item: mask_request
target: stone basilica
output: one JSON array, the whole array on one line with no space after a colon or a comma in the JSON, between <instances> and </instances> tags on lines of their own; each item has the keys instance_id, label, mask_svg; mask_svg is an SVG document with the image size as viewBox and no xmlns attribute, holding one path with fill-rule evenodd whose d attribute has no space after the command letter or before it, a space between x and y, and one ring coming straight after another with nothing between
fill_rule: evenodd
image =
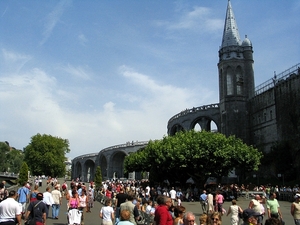
<instances>
[{"instance_id":1,"label":"stone basilica","mask_svg":"<svg viewBox=\"0 0 300 225\"><path fill-rule=\"evenodd\" d=\"M219 79L219 103L195 107L191 109L187 109L173 116L168 122L168 135L173 135L178 131L194 129L197 124L203 130L211 131L212 124L215 124L217 131L227 136L232 135L242 139L246 143L252 145L264 152L269 152L272 146L276 143L283 141L292 141L298 137L300 133L300 63L277 75L257 87L254 87L253 52L253 47L251 42L247 37L242 41L240 36L230 0L228 2L224 28L222 41L219 53L218 71ZM147 142L133 142L106 148L97 153L79 156L72 160L72 178L80 177L83 181L94 180L94 173L97 166L101 167L102 175L107 178L120 177L124 177L123 164L125 156L147 145Z\"/></svg>"}]
</instances>

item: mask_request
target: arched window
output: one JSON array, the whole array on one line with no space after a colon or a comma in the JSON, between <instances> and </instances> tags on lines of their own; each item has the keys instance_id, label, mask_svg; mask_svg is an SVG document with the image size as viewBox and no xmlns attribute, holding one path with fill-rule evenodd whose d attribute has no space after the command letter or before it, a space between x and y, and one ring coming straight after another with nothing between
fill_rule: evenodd
<instances>
[{"instance_id":1,"label":"arched window","mask_svg":"<svg viewBox=\"0 0 300 225\"><path fill-rule=\"evenodd\" d=\"M227 95L232 95L234 94L233 87L233 72L231 68L228 68L227 71L226 79L227 89Z\"/></svg>"},{"instance_id":2,"label":"arched window","mask_svg":"<svg viewBox=\"0 0 300 225\"><path fill-rule=\"evenodd\" d=\"M242 73L242 71L241 67L237 67L236 72L236 85L237 95L242 95L243 93L243 85L244 81Z\"/></svg>"}]
</instances>

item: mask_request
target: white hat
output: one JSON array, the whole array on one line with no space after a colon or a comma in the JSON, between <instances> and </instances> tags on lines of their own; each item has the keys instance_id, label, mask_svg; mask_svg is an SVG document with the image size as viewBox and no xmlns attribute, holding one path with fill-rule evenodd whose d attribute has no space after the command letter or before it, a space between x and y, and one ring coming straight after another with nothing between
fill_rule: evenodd
<instances>
[{"instance_id":1,"label":"white hat","mask_svg":"<svg viewBox=\"0 0 300 225\"><path fill-rule=\"evenodd\" d=\"M298 193L293 197L296 198L300 198L300 194Z\"/></svg>"}]
</instances>

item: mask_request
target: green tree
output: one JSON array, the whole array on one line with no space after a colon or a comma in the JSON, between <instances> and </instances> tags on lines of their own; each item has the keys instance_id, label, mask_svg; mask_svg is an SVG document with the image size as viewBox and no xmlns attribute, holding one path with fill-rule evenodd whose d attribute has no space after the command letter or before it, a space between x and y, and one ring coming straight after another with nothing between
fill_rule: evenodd
<instances>
[{"instance_id":1,"label":"green tree","mask_svg":"<svg viewBox=\"0 0 300 225\"><path fill-rule=\"evenodd\" d=\"M9 172L19 173L21 165L24 160L24 156L23 151L12 148L6 155L6 163L7 163L9 168Z\"/></svg>"},{"instance_id":2,"label":"green tree","mask_svg":"<svg viewBox=\"0 0 300 225\"><path fill-rule=\"evenodd\" d=\"M18 182L19 182L20 185L22 185L26 182L28 181L28 164L27 166L26 162L24 162L21 167L20 169Z\"/></svg>"},{"instance_id":3,"label":"green tree","mask_svg":"<svg viewBox=\"0 0 300 225\"><path fill-rule=\"evenodd\" d=\"M66 158L65 154L70 152L69 146L69 142L67 139L63 139L59 137L54 137L50 135L42 134L44 135L38 134L30 138L31 142L26 146L24 150L25 156L25 160L28 164L32 174L37 175L41 175L43 174L53 176L51 177L64 176L65 174L65 164Z\"/></svg>"},{"instance_id":4,"label":"green tree","mask_svg":"<svg viewBox=\"0 0 300 225\"><path fill-rule=\"evenodd\" d=\"M219 178L223 176L227 176L229 172L238 167L242 167L244 171L249 171L258 170L262 153L250 146L248 146L238 139L233 136L227 137L222 134L203 131L199 132L192 130L185 132L179 132L172 136L166 136L161 140L150 141L144 149L126 156L124 163L125 168L127 172L136 171L149 171L151 182L157 181L160 182L167 179L172 183L176 181L184 182L190 177L203 184L207 178L212 176Z\"/></svg>"},{"instance_id":5,"label":"green tree","mask_svg":"<svg viewBox=\"0 0 300 225\"><path fill-rule=\"evenodd\" d=\"M9 166L7 162L6 157L7 153L11 150L10 149L9 145L5 142L0 142L0 152L1 156L0 161L0 171L2 172L6 172Z\"/></svg>"},{"instance_id":6,"label":"green tree","mask_svg":"<svg viewBox=\"0 0 300 225\"><path fill-rule=\"evenodd\" d=\"M102 174L100 166L97 166L95 176L95 181L96 189L99 189L102 185Z\"/></svg>"}]
</instances>

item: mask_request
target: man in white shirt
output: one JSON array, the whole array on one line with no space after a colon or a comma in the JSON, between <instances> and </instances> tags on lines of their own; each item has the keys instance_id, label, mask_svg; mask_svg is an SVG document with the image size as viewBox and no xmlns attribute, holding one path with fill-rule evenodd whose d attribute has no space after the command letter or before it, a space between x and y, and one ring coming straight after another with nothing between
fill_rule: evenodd
<instances>
[{"instance_id":1,"label":"man in white shirt","mask_svg":"<svg viewBox=\"0 0 300 225\"><path fill-rule=\"evenodd\" d=\"M60 211L61 200L62 196L60 190L59 192L59 187L58 183L55 187L55 188L51 193L52 197L54 201L54 203L52 205L52 218L54 219L58 219L59 209Z\"/></svg>"},{"instance_id":2,"label":"man in white shirt","mask_svg":"<svg viewBox=\"0 0 300 225\"><path fill-rule=\"evenodd\" d=\"M16 223L19 225L21 224L21 207L20 207L18 202L16 201L17 195L16 191L13 190L9 192L9 195L7 199L3 200L0 204L0 224L11 225L15 225Z\"/></svg>"},{"instance_id":3,"label":"man in white shirt","mask_svg":"<svg viewBox=\"0 0 300 225\"><path fill-rule=\"evenodd\" d=\"M173 186L170 192L170 197L172 200L172 204L175 205L176 194L176 190L175 192L174 188Z\"/></svg>"},{"instance_id":4,"label":"man in white shirt","mask_svg":"<svg viewBox=\"0 0 300 225\"><path fill-rule=\"evenodd\" d=\"M43 201L46 205L47 209L46 214L46 218L48 218L48 216L50 205L51 207L53 203L54 205L54 201L51 193L51 188L49 186L46 188L46 192L43 193Z\"/></svg>"},{"instance_id":5,"label":"man in white shirt","mask_svg":"<svg viewBox=\"0 0 300 225\"><path fill-rule=\"evenodd\" d=\"M146 196L145 197L147 201L149 200L150 196L150 186L148 185L145 189L145 194Z\"/></svg>"}]
</instances>

